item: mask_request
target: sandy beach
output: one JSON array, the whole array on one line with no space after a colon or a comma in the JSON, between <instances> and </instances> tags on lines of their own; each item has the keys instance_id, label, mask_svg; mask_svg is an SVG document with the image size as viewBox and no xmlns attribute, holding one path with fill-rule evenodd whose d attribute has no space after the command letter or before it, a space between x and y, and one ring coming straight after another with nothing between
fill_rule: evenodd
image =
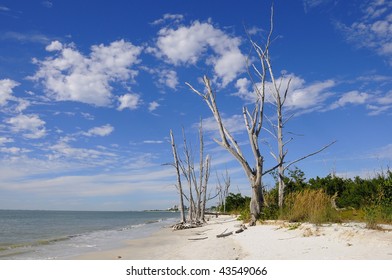
<instances>
[{"instance_id":1,"label":"sandy beach","mask_svg":"<svg viewBox=\"0 0 392 280\"><path fill-rule=\"evenodd\" d=\"M243 232L222 238L216 238L218 234L233 232L239 229L242 223L232 216L222 216L217 218L211 217L207 225L197 228L175 231L170 228L165 228L146 238L124 241L124 246L119 249L91 253L73 258L77 260L111 260L118 259L141 260L250 260L381 260L392 260L392 227L385 226L383 230L374 230L366 229L364 224L358 223L329 224L318 226L306 223L298 224L292 224L280 221L272 221L252 227L248 227Z\"/></svg>"}]
</instances>

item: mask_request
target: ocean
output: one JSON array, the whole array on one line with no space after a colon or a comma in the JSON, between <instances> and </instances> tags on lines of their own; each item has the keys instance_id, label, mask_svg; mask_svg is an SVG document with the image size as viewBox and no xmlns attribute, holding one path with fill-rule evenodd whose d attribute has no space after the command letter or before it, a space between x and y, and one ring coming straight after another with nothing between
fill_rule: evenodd
<instances>
[{"instance_id":1,"label":"ocean","mask_svg":"<svg viewBox=\"0 0 392 280\"><path fill-rule=\"evenodd\" d=\"M96 251L108 250L123 247L124 241L148 236L162 228L177 223L180 218L180 214L175 212L155 211L126 211L122 212L96 211L39 211L17 210L0 210L0 259L9 260L18 259L23 260L69 259L75 256Z\"/></svg>"}]
</instances>

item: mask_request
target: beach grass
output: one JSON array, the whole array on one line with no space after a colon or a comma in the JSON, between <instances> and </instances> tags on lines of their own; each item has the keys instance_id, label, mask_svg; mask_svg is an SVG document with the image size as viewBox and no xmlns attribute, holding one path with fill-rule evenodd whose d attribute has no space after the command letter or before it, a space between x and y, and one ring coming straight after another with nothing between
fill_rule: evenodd
<instances>
[{"instance_id":1,"label":"beach grass","mask_svg":"<svg viewBox=\"0 0 392 280\"><path fill-rule=\"evenodd\" d=\"M337 211L332 207L331 200L331 196L327 195L324 190L317 190L305 189L305 190L298 192L291 193L286 197L284 209L281 211L280 218L283 219L288 220L291 222L308 222L318 224L329 222L335 222L340 221Z\"/></svg>"}]
</instances>

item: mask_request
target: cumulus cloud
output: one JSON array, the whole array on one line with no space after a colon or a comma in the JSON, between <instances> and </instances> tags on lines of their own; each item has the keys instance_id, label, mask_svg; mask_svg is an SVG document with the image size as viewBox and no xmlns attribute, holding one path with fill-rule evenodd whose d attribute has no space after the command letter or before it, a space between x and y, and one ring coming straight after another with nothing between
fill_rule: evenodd
<instances>
[{"instance_id":1,"label":"cumulus cloud","mask_svg":"<svg viewBox=\"0 0 392 280\"><path fill-rule=\"evenodd\" d=\"M304 79L293 74L290 74L276 79L280 84L280 94L282 97L290 81L289 91L285 105L288 110L302 110L311 111L320 109L324 106L323 104L330 95L331 94L327 91L335 85L334 80L319 81L311 83L307 83ZM246 78L237 79L235 86L238 89L235 95L249 102L255 102L256 96L252 88L252 83ZM270 82L266 82L266 94L265 101L274 103L273 93L273 84ZM261 84L256 84L257 88L261 88Z\"/></svg>"},{"instance_id":2,"label":"cumulus cloud","mask_svg":"<svg viewBox=\"0 0 392 280\"><path fill-rule=\"evenodd\" d=\"M177 28L162 28L158 33L156 44L155 54L159 57L164 59L169 63L176 65L185 64L196 64L199 60L203 58L205 62L214 66L215 75L221 80L222 86L225 86L236 78L236 76L244 70L245 64L245 57L241 52L240 48L241 41L239 38L230 36L221 30L215 27L210 23L203 23L196 21L189 26L181 26Z\"/></svg>"},{"instance_id":3,"label":"cumulus cloud","mask_svg":"<svg viewBox=\"0 0 392 280\"><path fill-rule=\"evenodd\" d=\"M175 89L176 89L177 86L179 82L178 81L177 72L173 70L169 70L165 69L166 70L159 71L159 83L164 85L170 88Z\"/></svg>"},{"instance_id":4,"label":"cumulus cloud","mask_svg":"<svg viewBox=\"0 0 392 280\"><path fill-rule=\"evenodd\" d=\"M111 83L118 82L126 82L133 79L139 72L130 68L139 62L138 58L142 49L130 43L123 40L112 42L109 46L102 45L104 44L91 46L91 53L87 56L79 52L72 44L68 45L64 45L57 41L52 42L45 48L49 52L55 52L56 54L41 61L36 59L33 61L39 68L37 72L30 79L41 82L48 97L57 101L75 101L89 104L97 106L110 106L113 98Z\"/></svg>"},{"instance_id":5,"label":"cumulus cloud","mask_svg":"<svg viewBox=\"0 0 392 280\"><path fill-rule=\"evenodd\" d=\"M234 95L239 97L244 100L248 102L252 102L256 101L255 95L252 89L252 85L250 80L246 78L241 78L237 80L235 84L235 89L236 87L237 91Z\"/></svg>"},{"instance_id":6,"label":"cumulus cloud","mask_svg":"<svg viewBox=\"0 0 392 280\"><path fill-rule=\"evenodd\" d=\"M17 133L22 132L24 137L30 139L38 139L43 137L46 135L45 122L46 121L41 120L38 115L34 114L28 115L19 114L18 116L10 118L5 122L10 125L12 131Z\"/></svg>"},{"instance_id":7,"label":"cumulus cloud","mask_svg":"<svg viewBox=\"0 0 392 280\"><path fill-rule=\"evenodd\" d=\"M0 80L0 106L4 106L7 102L10 98L11 99L13 91L13 88L19 85L19 83L10 79L4 79Z\"/></svg>"},{"instance_id":8,"label":"cumulus cloud","mask_svg":"<svg viewBox=\"0 0 392 280\"><path fill-rule=\"evenodd\" d=\"M107 124L102 126L96 127L95 127L91 129L84 133L82 133L86 136L107 136L111 134L114 130L114 127L109 124Z\"/></svg>"},{"instance_id":9,"label":"cumulus cloud","mask_svg":"<svg viewBox=\"0 0 392 280\"><path fill-rule=\"evenodd\" d=\"M125 109L127 109L134 110L138 108L140 104L140 96L137 94L133 94L129 93L119 97L118 99L120 103L120 104L117 109L117 110L121 111Z\"/></svg>"},{"instance_id":10,"label":"cumulus cloud","mask_svg":"<svg viewBox=\"0 0 392 280\"><path fill-rule=\"evenodd\" d=\"M45 51L51 52L55 51L59 51L63 49L63 44L61 42L57 41L53 41L48 45L47 45L45 49L47 50Z\"/></svg>"},{"instance_id":11,"label":"cumulus cloud","mask_svg":"<svg viewBox=\"0 0 392 280\"><path fill-rule=\"evenodd\" d=\"M299 77L295 76L291 76L291 81L287 98L286 105L293 109L306 109L318 107L323 105L324 101L330 96L327 90L335 86L335 82L332 80L320 81L309 84L307 84L305 80ZM289 76L282 79L282 90L281 95L283 95L283 92L289 80Z\"/></svg>"}]
</instances>

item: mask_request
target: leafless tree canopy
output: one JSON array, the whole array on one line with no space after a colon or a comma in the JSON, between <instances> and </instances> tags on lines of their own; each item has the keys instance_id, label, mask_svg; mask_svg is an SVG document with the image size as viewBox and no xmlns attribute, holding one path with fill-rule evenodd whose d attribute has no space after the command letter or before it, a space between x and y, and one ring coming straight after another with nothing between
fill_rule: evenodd
<instances>
[{"instance_id":1,"label":"leafless tree canopy","mask_svg":"<svg viewBox=\"0 0 392 280\"><path fill-rule=\"evenodd\" d=\"M214 139L217 143L228 151L241 165L250 183L252 194L250 206L251 220L251 225L254 225L261 213L261 209L264 205L262 177L273 170L278 169L279 179L279 204L282 205L284 192L284 171L290 166L295 163L322 151L334 143L330 143L314 153L311 153L291 162L286 162L285 159L288 152L286 146L291 140L285 142L283 130L285 124L291 117L285 119L283 115L283 109L289 93L290 80L283 90L282 85L282 79L278 80L275 77L271 61L270 50L274 25L273 24L273 5L271 8L270 29L264 45L258 44L249 36L250 43L258 58L259 66L250 63L247 58L248 73L253 86L253 91L255 95L252 110L247 107L243 107L242 113L244 120L244 124L248 135L250 148L251 148L253 157L253 164L244 155L239 145L232 135L228 130L223 121L216 100L216 93L212 88L210 79L206 76L203 77L204 88L203 92L198 90L188 83L186 83L192 91L202 98L212 113L215 120L218 126L220 139ZM267 89L271 92L276 107L277 123L273 125L275 131L270 133L275 137L278 148L278 155L272 153L278 164L266 170L264 168L264 156L261 151L260 144L260 134L264 126L263 121L265 116L264 112ZM267 83L272 84L272 88L266 88Z\"/></svg>"},{"instance_id":2,"label":"leafless tree canopy","mask_svg":"<svg viewBox=\"0 0 392 280\"><path fill-rule=\"evenodd\" d=\"M191 148L187 142L184 130L183 133L183 153L184 155L182 160L178 155L177 149L172 131L170 131L171 142L174 161L173 167L175 167L177 178L177 188L179 192L180 202L181 220L180 224L190 226L197 225L205 222L205 215L206 203L209 198L207 195L207 188L210 175L210 155L204 156L204 143L202 125L200 122L199 135L199 168L197 173ZM185 217L185 212L184 199L189 202L188 217ZM186 193L183 188L183 180L184 178L188 187L188 192Z\"/></svg>"}]
</instances>

